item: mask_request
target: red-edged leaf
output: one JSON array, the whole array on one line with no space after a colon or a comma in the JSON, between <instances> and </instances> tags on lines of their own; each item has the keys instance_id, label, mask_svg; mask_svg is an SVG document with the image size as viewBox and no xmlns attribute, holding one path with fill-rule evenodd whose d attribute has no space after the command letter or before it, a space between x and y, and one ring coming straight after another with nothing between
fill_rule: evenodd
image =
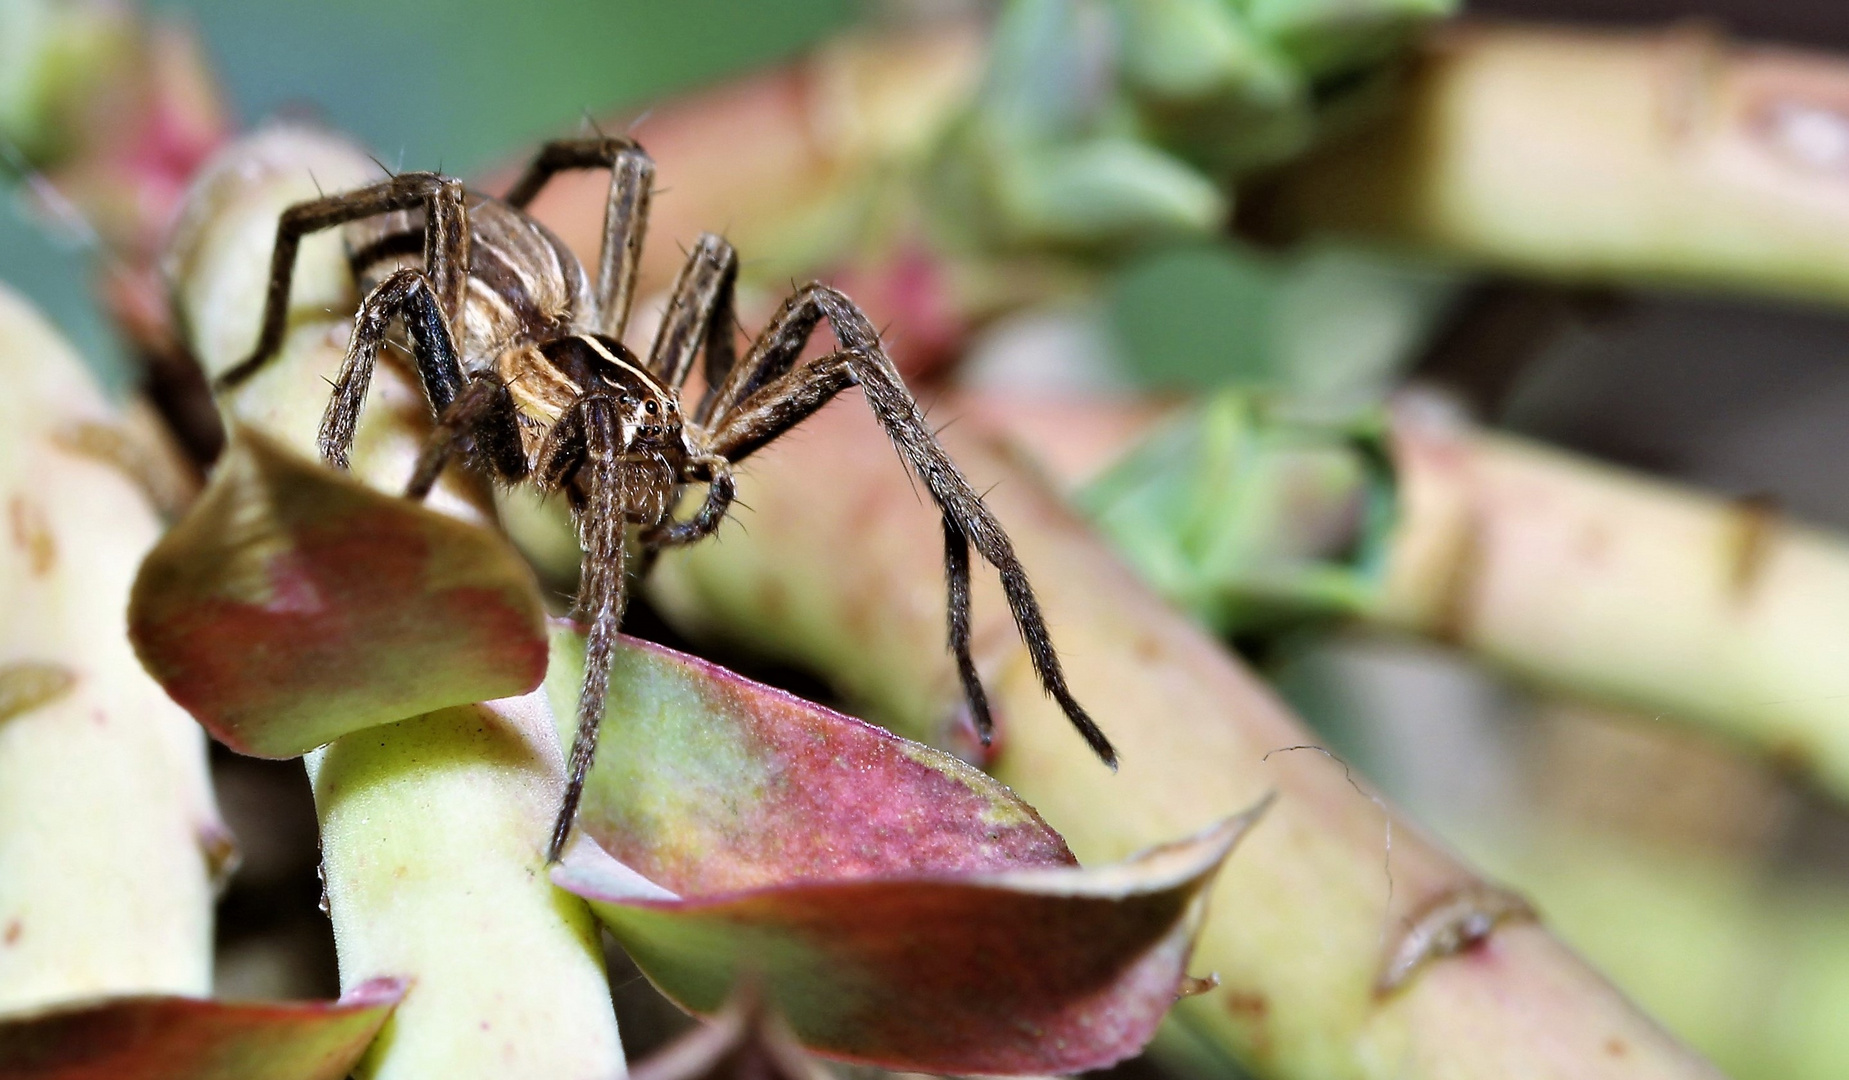
<instances>
[{"instance_id":1,"label":"red-edged leaf","mask_svg":"<svg viewBox=\"0 0 1849 1080\"><path fill-rule=\"evenodd\" d=\"M131 637L148 671L216 737L239 752L270 757L293 757L351 731L455 705L521 694L539 685L548 662L542 605L528 567L492 533L362 485L248 430L240 430L199 501L148 556L134 585L129 612Z\"/></svg>"},{"instance_id":2,"label":"red-edged leaf","mask_svg":"<svg viewBox=\"0 0 1849 1080\"><path fill-rule=\"evenodd\" d=\"M1059 1073L1103 1066L1140 1051L1181 989L1203 892L1257 810L1183 842L1098 871L1078 868L1057 836L1004 786L951 757L667 649L626 641L618 650L602 744L578 823L586 837L554 872L555 883L586 898L657 986L692 1012L712 1014L741 979L756 982L806 1046L820 1053L897 1068L948 1073ZM556 712L568 718L582 656L581 638L557 635L549 683Z\"/></svg>"},{"instance_id":3,"label":"red-edged leaf","mask_svg":"<svg viewBox=\"0 0 1849 1080\"><path fill-rule=\"evenodd\" d=\"M338 1080L348 1075L404 993L403 983L381 978L358 986L336 1003L231 1003L171 996L126 997L48 1009L0 1019L0 1075L10 1080Z\"/></svg>"},{"instance_id":4,"label":"red-edged leaf","mask_svg":"<svg viewBox=\"0 0 1849 1080\"><path fill-rule=\"evenodd\" d=\"M1076 865L1063 840L1011 791L964 762L693 657L626 638L616 652L600 751L591 772L578 827L625 864L674 894L699 895L811 880L830 881L895 874L969 872L1028 866ZM583 636L569 623L557 621L547 690L565 742L570 739L583 660Z\"/></svg>"}]
</instances>

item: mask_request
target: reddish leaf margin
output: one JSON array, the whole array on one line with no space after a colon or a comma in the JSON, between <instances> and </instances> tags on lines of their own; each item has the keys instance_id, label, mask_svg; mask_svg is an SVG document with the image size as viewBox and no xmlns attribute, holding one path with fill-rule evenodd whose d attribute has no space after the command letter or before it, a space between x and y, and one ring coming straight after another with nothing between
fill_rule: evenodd
<instances>
[{"instance_id":1,"label":"reddish leaf margin","mask_svg":"<svg viewBox=\"0 0 1849 1080\"><path fill-rule=\"evenodd\" d=\"M339 1080L349 1074L405 992L404 982L379 978L357 986L337 1002L289 1003L232 1003L172 996L123 997L51 1008L0 1019L0 1075L10 1080Z\"/></svg>"}]
</instances>

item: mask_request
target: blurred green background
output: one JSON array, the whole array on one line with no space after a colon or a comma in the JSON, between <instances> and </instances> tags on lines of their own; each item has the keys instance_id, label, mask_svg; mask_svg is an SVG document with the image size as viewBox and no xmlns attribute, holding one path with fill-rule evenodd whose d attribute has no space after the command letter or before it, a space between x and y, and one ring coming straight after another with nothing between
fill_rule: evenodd
<instances>
[{"instance_id":1,"label":"blurred green background","mask_svg":"<svg viewBox=\"0 0 1849 1080\"><path fill-rule=\"evenodd\" d=\"M628 108L790 56L846 26L900 9L866 0L628 0L519 4L481 0L404 0L400 2L250 3L237 0L150 0L151 10L195 26L241 126L279 115L311 117L363 140L387 166L471 175L547 137L580 129L587 116ZM1318 253L1299 260L1236 252L1223 246L1198 246L1149 255L1127 268L1108 297L1110 319L1130 373L1159 387L1200 387L1230 380L1321 393L1331 381L1366 387L1422 343L1426 326L1451 296L1448 276L1341 253ZM17 202L0 215L0 276L38 300L117 387L128 382L126 359L92 314L82 238L31 219ZM911 3L908 13L965 10L970 4ZM1329 308L1331 290L1361 297L1358 305ZM1330 341L1356 342L1332 360L1324 354Z\"/></svg>"},{"instance_id":2,"label":"blurred green background","mask_svg":"<svg viewBox=\"0 0 1849 1080\"><path fill-rule=\"evenodd\" d=\"M359 138L393 168L437 168L467 176L529 143L580 127L586 114L632 105L788 56L857 19L863 7L852 0L781 0L769 4L732 0L583 0L530 4L485 0L337 0L310 4L235 0L150 0L150 9L195 25L241 125L277 115L308 116ZM118 385L126 378L120 350L94 318L81 235L50 230L13 199L0 216L0 276L38 301Z\"/></svg>"}]
</instances>

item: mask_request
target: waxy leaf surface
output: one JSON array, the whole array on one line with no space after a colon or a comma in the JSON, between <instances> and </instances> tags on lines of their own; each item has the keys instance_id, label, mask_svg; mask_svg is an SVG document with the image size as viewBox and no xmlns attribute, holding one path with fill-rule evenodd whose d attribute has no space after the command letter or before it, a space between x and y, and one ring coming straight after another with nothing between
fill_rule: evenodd
<instances>
[{"instance_id":1,"label":"waxy leaf surface","mask_svg":"<svg viewBox=\"0 0 1849 1080\"><path fill-rule=\"evenodd\" d=\"M360 984L338 1002L232 1003L172 996L123 997L42 1010L0 1019L0 1075L10 1080L338 1080L348 1075L402 996L405 987L397 980L382 979Z\"/></svg>"},{"instance_id":2,"label":"waxy leaf surface","mask_svg":"<svg viewBox=\"0 0 1849 1080\"><path fill-rule=\"evenodd\" d=\"M656 986L692 1012L711 1015L740 981L756 985L808 1048L831 1056L918 1071L1003 1074L1071 1072L1106 1065L1140 1051L1176 997L1197 926L1201 900L1219 866L1257 811L1113 867L1078 868L1061 839L1006 787L952 757L694 659L628 640L618 648L603 738L578 821L584 837L554 872L555 883L586 898ZM571 717L582 659L582 638L557 631L548 688L557 716Z\"/></svg>"},{"instance_id":3,"label":"waxy leaf surface","mask_svg":"<svg viewBox=\"0 0 1849 1080\"><path fill-rule=\"evenodd\" d=\"M130 600L130 635L145 665L172 697L219 739L240 752L267 757L293 757L355 730L443 708L528 692L542 680L548 658L542 605L529 570L502 540L486 530L368 488L249 430L240 430L198 502L145 559Z\"/></svg>"}]
</instances>

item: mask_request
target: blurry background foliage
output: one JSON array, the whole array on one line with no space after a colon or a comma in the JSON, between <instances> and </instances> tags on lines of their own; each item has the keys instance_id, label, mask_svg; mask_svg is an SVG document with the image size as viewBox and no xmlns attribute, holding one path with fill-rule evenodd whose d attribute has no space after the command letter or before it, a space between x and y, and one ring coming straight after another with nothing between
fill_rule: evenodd
<instances>
[{"instance_id":1,"label":"blurry background foliage","mask_svg":"<svg viewBox=\"0 0 1849 1080\"><path fill-rule=\"evenodd\" d=\"M242 124L278 115L308 115L359 138L393 168L431 168L467 177L546 137L577 130L586 115L635 105L787 57L845 27L882 14L879 4L849 0L681 0L514 4L484 0L404 0L392 3L251 3L228 0L151 0L150 8L194 23ZM1365 390L1418 347L1426 325L1452 295L1449 275L1345 252L1319 252L1293 259L1194 244L1146 255L1124 270L1109 302L1124 361L1154 385L1176 389L1235 381L1317 394ZM1369 64L1392 39L1400 15L1415 19L1450 7L1449 0L1378 0L1334 7L1378 9L1392 14L1362 34L1315 36L1321 46L1306 51L1301 23L1329 16L1330 5L1252 1L1217 23L1232 30L1195 49L1200 70L1220 80L1172 87L1132 70L1141 126L1161 128L1167 93L1209 103L1233 121L1265 114L1277 134L1246 140L1260 157L1287 154L1307 136L1311 115L1353 66ZM43 305L117 386L128 371L118 349L92 317L80 227L57 234L30 220L16 203L0 216L0 274ZM1166 9L1220 9L1220 0L1162 0ZM949 1L913 7L953 10L971 6ZM1152 48L1130 49L1126 67ZM1352 306L1327 302L1352 291ZM1210 171L1219 163L1194 159L1191 163Z\"/></svg>"},{"instance_id":2,"label":"blurry background foliage","mask_svg":"<svg viewBox=\"0 0 1849 1080\"><path fill-rule=\"evenodd\" d=\"M304 112L363 139L390 165L470 174L552 134L574 130L585 113L638 104L787 56L894 3L865 0L675 0L567 0L539 5L483 0L337 0L309 5L237 0L151 0L153 9L195 22L241 121ZM1160 387L1185 388L1236 381L1340 400L1362 397L1420 350L1452 298L1457 283L1445 272L1342 250L1287 256L1199 245L1149 254L1122 271L1109 299L1111 320L1129 373ZM1208 42L1196 51L1224 66L1243 56L1248 94L1285 99L1379 49L1365 36L1304 53L1291 22L1355 8L1396 10L1414 18L1452 6L1442 0L1310 4L1226 0L1252 40ZM1478 0L1469 12L1638 25L1691 16L1721 19L1742 35L1827 46L1849 45L1849 8L1831 0ZM10 204L0 216L0 276L26 289L119 385L126 371L117 349L94 319L76 235L52 235ZM1511 403L1511 424L1659 468L1671 464L1668 447L1600 445L1601 433L1551 431L1569 377L1545 364ZM1717 318L1724 333L1676 334L1684 361L1699 367L1741 340L1724 332L1742 321L1740 313L1697 304L1702 316ZM1703 408L1738 398L1739 389L1688 378L1661 389ZM1664 366L1650 353L1611 378L1649 380ZM1843 521L1835 499L1797 499L1796 505L1814 517ZM1650 443L1665 425L1622 422L1610 426ZM1817 335L1799 334L1790 364L1809 368L1805 347ZM1147 8L1192 9L1215 0L1159 0ZM925 1L912 8L968 8L966 0ZM1145 77L1137 82L1145 102L1165 89ZM1625 399L1658 387L1625 384Z\"/></svg>"}]
</instances>

